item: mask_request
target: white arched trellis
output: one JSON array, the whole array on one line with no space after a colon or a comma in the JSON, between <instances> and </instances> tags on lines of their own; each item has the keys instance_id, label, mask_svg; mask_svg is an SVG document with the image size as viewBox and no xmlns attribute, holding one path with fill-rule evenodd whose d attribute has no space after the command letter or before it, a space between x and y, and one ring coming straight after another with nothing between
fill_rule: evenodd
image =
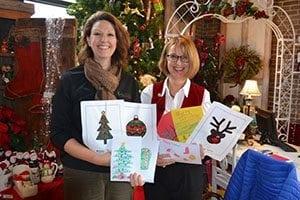
<instances>
[{"instance_id":1,"label":"white arched trellis","mask_svg":"<svg viewBox=\"0 0 300 200\"><path fill-rule=\"evenodd\" d=\"M272 30L277 40L276 51L275 81L274 86L273 110L276 114L276 118L277 130L281 139L287 142L288 138L292 109L291 111L293 91L293 83L295 51L295 32L293 24L287 13L281 7L273 6L273 0L258 0L255 5L266 12L270 17L267 19L258 19L264 21ZM205 5L209 7L210 0L204 4L200 4L196 0L185 2L178 7L171 16L166 27L165 37L173 37L177 35L184 34L187 32L193 23L203 18L208 16L219 19L224 23L241 23L254 18L250 17L243 17L235 19L230 19L218 14L212 14L214 13L206 14L202 13L201 9L201 5ZM233 5L234 7L234 0Z\"/></svg>"}]
</instances>

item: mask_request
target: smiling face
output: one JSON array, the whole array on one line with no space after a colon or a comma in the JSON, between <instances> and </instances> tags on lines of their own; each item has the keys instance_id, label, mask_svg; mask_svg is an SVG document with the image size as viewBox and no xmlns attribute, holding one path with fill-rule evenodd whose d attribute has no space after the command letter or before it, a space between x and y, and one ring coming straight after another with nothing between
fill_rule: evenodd
<instances>
[{"instance_id":1,"label":"smiling face","mask_svg":"<svg viewBox=\"0 0 300 200\"><path fill-rule=\"evenodd\" d=\"M111 58L114 53L116 49L117 43L117 39L116 35L115 30L111 23L105 20L101 20L96 22L95 22L93 26L92 27L90 36L87 37L87 41L93 52L94 56L94 60L99 63L101 63L104 61L111 61Z\"/></svg>"},{"instance_id":2,"label":"smiling face","mask_svg":"<svg viewBox=\"0 0 300 200\"><path fill-rule=\"evenodd\" d=\"M189 68L190 68L189 63L188 56L184 50L180 45L174 45L172 46L171 46L167 54L167 67L169 74L169 78L177 80L184 80L188 78Z\"/></svg>"}]
</instances>

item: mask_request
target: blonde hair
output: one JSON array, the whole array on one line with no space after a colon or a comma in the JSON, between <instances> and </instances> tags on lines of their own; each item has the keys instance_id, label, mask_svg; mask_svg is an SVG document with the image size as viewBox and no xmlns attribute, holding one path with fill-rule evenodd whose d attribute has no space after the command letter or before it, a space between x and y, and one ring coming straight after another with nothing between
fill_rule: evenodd
<instances>
[{"instance_id":1,"label":"blonde hair","mask_svg":"<svg viewBox=\"0 0 300 200\"><path fill-rule=\"evenodd\" d=\"M115 51L113 55L112 56L112 65L115 65L122 68L126 68L127 67L128 59L128 50L130 46L130 40L128 31L127 31L123 25L116 17L111 14L107 12L102 11L98 11L89 17L84 27L83 31L83 35L80 41L80 51L78 57L78 61L80 64L84 64L86 59L89 58L93 58L94 55L92 50L90 46L89 46L87 42L87 36L88 38L91 34L91 30L94 24L102 19L111 23L115 31L117 39L117 46Z\"/></svg>"},{"instance_id":2,"label":"blonde hair","mask_svg":"<svg viewBox=\"0 0 300 200\"><path fill-rule=\"evenodd\" d=\"M169 73L167 66L167 55L171 47L176 46L180 46L187 54L189 61L189 65L188 78L191 79L196 75L199 70L200 65L200 61L197 49L194 43L190 37L184 36L180 35L182 36L175 37L170 39L169 40L164 47L159 62L159 68L162 73L168 77Z\"/></svg>"}]
</instances>

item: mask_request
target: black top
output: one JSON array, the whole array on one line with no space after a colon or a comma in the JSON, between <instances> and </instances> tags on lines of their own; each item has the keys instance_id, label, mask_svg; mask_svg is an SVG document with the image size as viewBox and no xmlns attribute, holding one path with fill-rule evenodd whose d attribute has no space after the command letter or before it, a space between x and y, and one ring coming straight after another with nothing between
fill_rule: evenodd
<instances>
[{"instance_id":1,"label":"black top","mask_svg":"<svg viewBox=\"0 0 300 200\"><path fill-rule=\"evenodd\" d=\"M79 66L68 71L63 75L59 84L56 90L56 93L53 97L52 104L51 127L51 139L54 145L61 150L61 159L64 165L70 168L82 170L104 172L109 172L109 167L100 166L75 158L64 152L64 145L69 139L74 138L80 143L84 145L82 138L82 131L80 105L80 101L93 100L95 99L96 90L85 76L83 67ZM140 102L140 96L137 82L132 76L125 72L122 71L120 83L114 95L119 99L124 99L125 101L136 102Z\"/></svg>"}]
</instances>

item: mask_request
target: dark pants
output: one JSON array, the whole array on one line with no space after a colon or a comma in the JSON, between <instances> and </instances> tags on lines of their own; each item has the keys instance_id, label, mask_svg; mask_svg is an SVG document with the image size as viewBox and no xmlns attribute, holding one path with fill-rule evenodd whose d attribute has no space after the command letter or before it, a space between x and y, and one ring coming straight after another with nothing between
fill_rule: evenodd
<instances>
[{"instance_id":1,"label":"dark pants","mask_svg":"<svg viewBox=\"0 0 300 200\"><path fill-rule=\"evenodd\" d=\"M103 173L87 171L73 169L64 167L64 199L67 200L131 200L132 196L132 188L130 184L126 182L110 182L110 173Z\"/></svg>"},{"instance_id":2,"label":"dark pants","mask_svg":"<svg viewBox=\"0 0 300 200\"><path fill-rule=\"evenodd\" d=\"M201 200L202 196L204 181L204 167L201 165L184 164L180 163L175 163L177 164L170 165L164 168L160 167L156 167L155 180L154 184L147 183L144 187L146 200Z\"/></svg>"}]
</instances>

